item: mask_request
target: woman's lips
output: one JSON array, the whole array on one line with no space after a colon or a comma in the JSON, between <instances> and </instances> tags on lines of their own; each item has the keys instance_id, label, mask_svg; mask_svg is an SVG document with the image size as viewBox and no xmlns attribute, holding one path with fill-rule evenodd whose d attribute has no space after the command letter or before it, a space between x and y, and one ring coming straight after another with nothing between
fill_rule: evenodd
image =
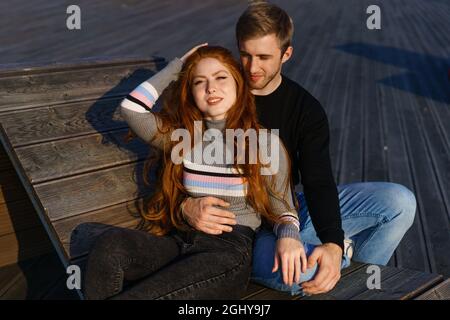
<instances>
[{"instance_id":1,"label":"woman's lips","mask_svg":"<svg viewBox=\"0 0 450 320\"><path fill-rule=\"evenodd\" d=\"M207 101L208 105L215 105L219 103L224 99L222 98L208 98Z\"/></svg>"}]
</instances>

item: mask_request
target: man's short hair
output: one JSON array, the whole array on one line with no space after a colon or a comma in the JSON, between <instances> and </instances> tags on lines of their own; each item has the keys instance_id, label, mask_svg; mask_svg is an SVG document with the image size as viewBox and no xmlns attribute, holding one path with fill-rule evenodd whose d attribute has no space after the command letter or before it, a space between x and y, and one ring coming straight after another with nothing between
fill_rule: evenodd
<instances>
[{"instance_id":1,"label":"man's short hair","mask_svg":"<svg viewBox=\"0 0 450 320\"><path fill-rule=\"evenodd\" d=\"M236 37L238 45L243 41L262 37L271 34L275 34L279 41L282 55L291 44L292 37L294 30L294 26L292 20L286 12L276 5L264 2L256 2L249 6L240 17L236 25Z\"/></svg>"}]
</instances>

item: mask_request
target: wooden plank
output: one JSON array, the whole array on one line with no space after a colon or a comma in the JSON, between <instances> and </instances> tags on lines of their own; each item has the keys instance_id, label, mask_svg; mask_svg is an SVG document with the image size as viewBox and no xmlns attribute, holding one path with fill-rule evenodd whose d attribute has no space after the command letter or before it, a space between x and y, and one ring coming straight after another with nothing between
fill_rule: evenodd
<instances>
[{"instance_id":1,"label":"wooden plank","mask_svg":"<svg viewBox=\"0 0 450 320\"><path fill-rule=\"evenodd\" d=\"M450 300L450 279L446 279L446 280L427 291L421 295L415 298L415 300Z\"/></svg>"},{"instance_id":2,"label":"wooden plank","mask_svg":"<svg viewBox=\"0 0 450 320\"><path fill-rule=\"evenodd\" d=\"M172 57L179 56L188 50L194 45L198 43L207 42L211 44L219 44L213 41L217 33L227 30L228 32L219 40L229 39L234 41L234 24L237 20L238 16L246 8L246 3L238 0L231 0L224 2L219 2L212 0L201 1L197 0L189 3L183 4L172 1L170 7L162 12L155 13L154 20L147 18L143 22L147 28L136 28L135 24L127 24L134 30L133 37L129 37L128 34L124 35L127 40L127 46L135 48L146 47L157 54L171 59ZM113 40L110 41L116 43L112 46L108 45L108 53L114 55L123 52L123 44ZM151 3L148 3L144 11L149 13L153 11ZM161 55L161 49L166 49L171 48L170 52L166 52ZM89 43L94 43L98 40L90 36ZM159 45L150 47L148 44L153 41ZM204 28L205 24L209 27ZM182 25L182 31L179 29Z\"/></svg>"},{"instance_id":3,"label":"wooden plank","mask_svg":"<svg viewBox=\"0 0 450 320\"><path fill-rule=\"evenodd\" d=\"M2 299L21 299L19 300L28 299L41 299L44 292L48 291L56 284L56 280L60 278L62 274L66 274L57 255L54 252L49 254L37 257L29 267L25 268L10 287L2 294Z\"/></svg>"},{"instance_id":4,"label":"wooden plank","mask_svg":"<svg viewBox=\"0 0 450 320\"><path fill-rule=\"evenodd\" d=\"M123 129L127 127L126 122L121 119L120 114L119 105L122 98L117 98L113 99L104 99L97 101L85 101L56 106L11 112L0 116L1 122L14 148L22 146L60 139L74 137L117 129Z\"/></svg>"},{"instance_id":5,"label":"wooden plank","mask_svg":"<svg viewBox=\"0 0 450 320\"><path fill-rule=\"evenodd\" d=\"M377 289L367 290L362 293L352 297L352 300L407 300L412 298L423 292L438 283L441 282L443 277L440 275L424 273L419 271L403 269L401 271L386 279L382 277L381 289Z\"/></svg>"},{"instance_id":6,"label":"wooden plank","mask_svg":"<svg viewBox=\"0 0 450 320\"><path fill-rule=\"evenodd\" d=\"M15 263L0 267L0 300L5 300L4 295L9 291L14 290L19 291L21 296L26 296L26 292L27 288L23 286L24 282L20 280L25 277L25 273L37 264L39 257L35 257L24 261L19 264ZM19 288L14 288L18 283L23 283Z\"/></svg>"},{"instance_id":7,"label":"wooden plank","mask_svg":"<svg viewBox=\"0 0 450 320\"><path fill-rule=\"evenodd\" d=\"M42 227L41 221L39 219L29 199L18 201L13 201L6 203L0 204L0 236L4 235L37 227Z\"/></svg>"},{"instance_id":8,"label":"wooden plank","mask_svg":"<svg viewBox=\"0 0 450 320\"><path fill-rule=\"evenodd\" d=\"M17 174L29 197L43 225L45 230L58 254L63 262L67 261L67 257L57 236L53 228L50 223L48 216L45 214L45 210L35 192L30 182L27 177L26 173L17 157L11 144L2 125L0 123L0 138L5 150L10 158L13 165Z\"/></svg>"},{"instance_id":9,"label":"wooden plank","mask_svg":"<svg viewBox=\"0 0 450 320\"><path fill-rule=\"evenodd\" d=\"M15 279L17 275L21 274L22 270L20 266L18 264L14 263L0 268L0 300L1 298L3 293L7 291L13 284Z\"/></svg>"},{"instance_id":10,"label":"wooden plank","mask_svg":"<svg viewBox=\"0 0 450 320\"><path fill-rule=\"evenodd\" d=\"M127 143L123 141L129 129L125 129L101 134L95 134L36 144L24 147L16 148L16 152L26 171L30 179L33 184L38 184L46 181L59 179L64 177L77 175L83 173L96 171L110 167L128 164L137 161L146 159L149 154L150 146L139 139L134 139Z\"/></svg>"},{"instance_id":11,"label":"wooden plank","mask_svg":"<svg viewBox=\"0 0 450 320\"><path fill-rule=\"evenodd\" d=\"M41 255L51 252L53 249L48 237L42 226L5 235L0 237L0 267Z\"/></svg>"},{"instance_id":12,"label":"wooden plank","mask_svg":"<svg viewBox=\"0 0 450 320\"><path fill-rule=\"evenodd\" d=\"M448 218L442 202L437 177L438 173L435 172L427 140L426 131L420 121L420 117L417 116L420 98L410 93L403 92L398 94L404 97L405 104L403 107L403 124L405 128L406 137L409 141L412 172L413 176L418 204L418 216L423 226L425 242L430 259L430 268L431 272L438 272L436 263L443 253L443 258L447 260L447 268L449 267L450 258L447 253L450 247L450 235L447 228L442 228L442 226L448 225ZM402 77L400 81L403 87L410 88L414 92L415 81ZM404 47L407 42L405 34L401 34L397 42L398 46ZM411 63L409 54L402 56L398 53L397 60L401 59ZM447 249L442 245L442 241L448 244ZM445 260L440 266L445 268ZM428 218L431 214L433 218ZM448 269L446 273L450 272L450 269Z\"/></svg>"},{"instance_id":13,"label":"wooden plank","mask_svg":"<svg viewBox=\"0 0 450 320\"><path fill-rule=\"evenodd\" d=\"M247 300L251 298L253 296L261 293L267 290L271 290L268 288L256 283L251 281L248 286L245 294L242 298L242 300Z\"/></svg>"},{"instance_id":14,"label":"wooden plank","mask_svg":"<svg viewBox=\"0 0 450 320\"><path fill-rule=\"evenodd\" d=\"M15 201L20 201L27 200L27 194L17 175L17 173L13 170L8 170L0 172L0 186L1 184L0 193L0 203L3 204Z\"/></svg>"},{"instance_id":15,"label":"wooden plank","mask_svg":"<svg viewBox=\"0 0 450 320\"><path fill-rule=\"evenodd\" d=\"M0 64L0 78L28 75L39 75L43 76L54 72L61 72L74 71L91 73L97 69L112 68L128 68L137 65L152 65L155 63L164 63L164 58L160 57L126 56L118 57L101 55L99 56L92 56L84 58L79 58L61 61L36 61L20 62L4 63Z\"/></svg>"},{"instance_id":16,"label":"wooden plank","mask_svg":"<svg viewBox=\"0 0 450 320\"><path fill-rule=\"evenodd\" d=\"M428 48L425 43L421 42L416 45L421 52L420 56L423 60L422 64L433 73L439 74L439 76L430 77L429 81L424 81L414 86L416 90L423 92L427 97L416 95L415 99L416 105L414 109L417 121L421 129L425 144L424 152L428 154L430 159L429 174L433 176L435 183L435 195L430 199L426 196L425 201L436 201L441 202L441 210L427 211L426 217L429 230L433 230L429 235L434 253L436 266L435 272L446 275L450 274L450 256L446 253L450 252L450 235L449 231L450 211L450 143L442 122L443 119L449 119L450 113L446 114L443 118L439 117L440 109L447 109L450 102L450 96L448 88L448 74L445 78L445 70L441 69L446 66L445 60L432 53L427 53ZM433 24L421 10L419 23L412 26L411 32L406 35L409 41L416 37L421 37L423 31L419 29L424 23ZM410 64L415 63L411 55L407 55L404 61ZM443 99L432 99L428 97L439 97ZM447 105L442 101L447 100Z\"/></svg>"},{"instance_id":17,"label":"wooden plank","mask_svg":"<svg viewBox=\"0 0 450 320\"><path fill-rule=\"evenodd\" d=\"M396 91L390 87L380 86L379 88L382 111L383 122L385 125L384 129L386 133L386 156L388 168L388 176L390 181L404 185L416 194L415 188L412 176L412 168L409 143L406 137L405 129L402 118L405 111L401 109L402 102ZM403 267L416 268L425 271L430 271L429 260L424 238L421 220L416 217L415 221L410 229L405 235L396 250L397 267ZM392 68L389 68L389 75L393 72Z\"/></svg>"},{"instance_id":18,"label":"wooden plank","mask_svg":"<svg viewBox=\"0 0 450 320\"><path fill-rule=\"evenodd\" d=\"M149 195L153 189L143 185L142 176L142 167L143 163L139 162L111 168L100 170L90 173L84 174L36 185L34 186L37 197L42 204L46 215L51 222L64 218L73 216L100 209L135 199Z\"/></svg>"},{"instance_id":19,"label":"wooden plank","mask_svg":"<svg viewBox=\"0 0 450 320\"><path fill-rule=\"evenodd\" d=\"M81 100L88 100L125 95L142 82L149 78L155 71L161 69L164 64L163 59L154 59L157 61L148 61L144 64L138 62L125 64L121 63L100 63L97 67L94 63L88 67L51 67L39 69L25 69L17 71L4 72L0 76L0 95L2 102L0 109L0 113L30 108L34 108L50 104L58 104Z\"/></svg>"}]
</instances>

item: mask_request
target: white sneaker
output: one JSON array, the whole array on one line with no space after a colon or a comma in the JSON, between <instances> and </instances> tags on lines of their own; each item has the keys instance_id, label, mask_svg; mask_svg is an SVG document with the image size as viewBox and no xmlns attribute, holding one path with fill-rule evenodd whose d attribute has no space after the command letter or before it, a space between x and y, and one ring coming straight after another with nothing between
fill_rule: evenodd
<instances>
[{"instance_id":1,"label":"white sneaker","mask_svg":"<svg viewBox=\"0 0 450 320\"><path fill-rule=\"evenodd\" d=\"M353 241L350 239L344 239L344 255L348 256L350 260L352 258L353 254Z\"/></svg>"}]
</instances>

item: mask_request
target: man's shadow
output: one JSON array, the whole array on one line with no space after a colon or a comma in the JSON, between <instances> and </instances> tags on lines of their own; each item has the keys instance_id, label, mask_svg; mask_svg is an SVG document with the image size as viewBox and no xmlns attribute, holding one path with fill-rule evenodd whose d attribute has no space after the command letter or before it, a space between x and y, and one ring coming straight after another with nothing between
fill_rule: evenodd
<instances>
[{"instance_id":1,"label":"man's shadow","mask_svg":"<svg viewBox=\"0 0 450 320\"><path fill-rule=\"evenodd\" d=\"M371 60L397 67L405 70L404 72L382 79L376 81L384 85L392 87L434 100L441 103L450 104L450 59L423 54L393 47L361 43L347 43L347 44L336 46L335 49L354 55L361 56Z\"/></svg>"},{"instance_id":2,"label":"man's shadow","mask_svg":"<svg viewBox=\"0 0 450 320\"><path fill-rule=\"evenodd\" d=\"M155 152L151 146L133 134L128 125L120 116L120 104L124 97L140 84L148 79L167 64L163 58L155 58L155 70L140 68L136 70L126 77L121 79L119 83L107 92L92 105L85 114L85 118L96 131L102 134L102 139L101 143L104 145L112 145L126 153L132 155L129 158L136 162L132 174L137 187L137 192L133 196L134 200L132 208L123 213L125 215L130 215L130 218L139 218L141 210L145 211L148 206L147 200L154 189L154 184L156 177L156 167L149 171L148 180L151 182L149 186L144 183L144 169L145 161L150 156L151 152ZM103 223L87 222L78 225L71 233L70 242L70 257L85 257L96 240L101 234L110 229L116 227ZM164 94L153 108L156 113L161 107ZM80 259L77 263L83 270L85 267L86 259ZM137 228L141 228L143 224L138 224ZM143 203L140 202L144 199Z\"/></svg>"}]
</instances>

